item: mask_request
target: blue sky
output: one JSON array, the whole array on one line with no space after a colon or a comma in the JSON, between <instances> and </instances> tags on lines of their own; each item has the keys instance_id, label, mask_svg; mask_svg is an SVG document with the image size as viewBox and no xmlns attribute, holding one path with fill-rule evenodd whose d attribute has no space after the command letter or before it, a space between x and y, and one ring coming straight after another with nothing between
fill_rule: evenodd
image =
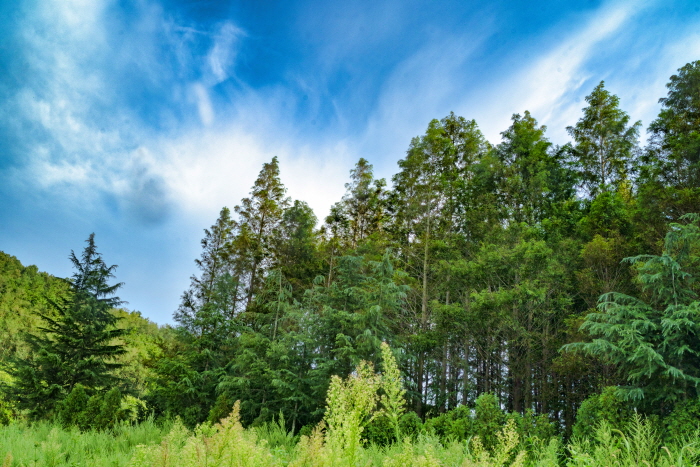
<instances>
[{"instance_id":1,"label":"blue sky","mask_svg":"<svg viewBox=\"0 0 700 467\"><path fill-rule=\"evenodd\" d=\"M126 283L120 296L157 323L168 323L193 272L203 229L213 224L222 205L233 207L248 192L263 162L279 156L282 179L293 198L308 201L321 219L343 193L349 171L360 156L369 159L379 176L390 177L413 136L423 133L429 121L453 112L476 120L490 141L497 144L513 113L529 110L547 129L552 142L566 143L565 126L576 123L586 96L601 79L621 100L621 106L646 127L655 116L669 76L687 62L700 59L700 4L696 1L546 1L535 2L405 1L150 1L41 0L0 3L0 249L55 275L70 276L69 250L80 250L91 231L108 264L118 264L117 279Z\"/></svg>"}]
</instances>

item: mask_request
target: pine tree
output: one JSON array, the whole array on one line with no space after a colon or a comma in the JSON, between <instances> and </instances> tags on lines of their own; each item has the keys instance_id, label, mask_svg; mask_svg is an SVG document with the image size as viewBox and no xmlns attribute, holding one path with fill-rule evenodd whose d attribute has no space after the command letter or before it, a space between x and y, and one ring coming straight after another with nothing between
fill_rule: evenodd
<instances>
[{"instance_id":1,"label":"pine tree","mask_svg":"<svg viewBox=\"0 0 700 467\"><path fill-rule=\"evenodd\" d=\"M94 240L94 234L90 234L80 259L71 251L70 259L76 270L71 279L72 295L63 303L51 302L55 315L42 314L40 317L43 323L38 329L41 333L25 335L25 339L33 351L30 357L24 360L14 359L10 372L15 381L8 391L22 409L28 409L30 416L35 419L49 416L56 408L56 404L67 396L76 385L80 384L89 392L100 392L116 386L121 382L111 373L121 366L113 360L125 352L122 345L113 343L124 331L116 328L118 319L111 310L123 303L115 293L122 283L109 284L116 266L107 266L98 252Z\"/></svg>"}]
</instances>

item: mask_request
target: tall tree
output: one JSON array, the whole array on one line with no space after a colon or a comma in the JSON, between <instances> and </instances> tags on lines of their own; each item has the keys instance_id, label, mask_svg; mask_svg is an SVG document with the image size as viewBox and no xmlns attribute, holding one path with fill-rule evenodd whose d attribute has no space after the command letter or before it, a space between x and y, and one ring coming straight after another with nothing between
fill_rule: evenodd
<instances>
[{"instance_id":1,"label":"tall tree","mask_svg":"<svg viewBox=\"0 0 700 467\"><path fill-rule=\"evenodd\" d=\"M385 189L386 183L384 179L375 179L373 173L373 167L365 158L361 158L350 172L351 181L345 184L346 192L341 201L333 206L330 214L326 220L327 228L334 236L339 237L351 248L356 248L360 242L376 231L380 229L385 213L386 193Z\"/></svg>"},{"instance_id":2,"label":"tall tree","mask_svg":"<svg viewBox=\"0 0 700 467\"><path fill-rule=\"evenodd\" d=\"M567 130L574 140L573 155L582 180L582 185L587 189L590 196L594 196L602 191L609 191L628 179L628 172L633 157L641 123L638 121L628 127L630 116L619 108L619 98L605 89L602 80L585 99L588 104L583 110L583 117L573 126L568 126Z\"/></svg>"},{"instance_id":3,"label":"tall tree","mask_svg":"<svg viewBox=\"0 0 700 467\"><path fill-rule=\"evenodd\" d=\"M462 203L466 193L484 180L474 171L490 148L475 122L451 114L442 120L431 121L425 134L412 140L405 159L399 161L400 172L393 177L394 189L391 198L391 208L394 218L390 228L398 244L408 272L416 281L413 292L406 302L416 317L413 335L416 365L412 372L415 383L410 393L417 411L422 415L423 401L427 400L427 376L426 360L429 352L438 351L446 356L445 342L437 339L431 330L433 326L432 313L435 303L450 304L451 277L439 273L449 271L449 268L436 268L437 262L458 260L460 250L458 243L463 241L457 232L477 232L481 229L465 219L474 213ZM444 370L440 379L445 380Z\"/></svg>"},{"instance_id":4,"label":"tall tree","mask_svg":"<svg viewBox=\"0 0 700 467\"><path fill-rule=\"evenodd\" d=\"M555 209L553 204L571 200L575 193L572 177L564 166L562 152L554 149L545 136L546 126L538 126L537 120L526 110L524 115L513 114L511 126L502 133L502 143L498 145L496 151L502 164L499 176L499 190L505 205L508 209L507 217L516 222L525 222L532 226L550 217Z\"/></svg>"},{"instance_id":5,"label":"tall tree","mask_svg":"<svg viewBox=\"0 0 700 467\"><path fill-rule=\"evenodd\" d=\"M27 334L25 338L32 351L28 359L14 359L9 372L15 379L9 390L12 398L17 401L20 407L28 410L32 418L49 417L58 403L79 383L90 392L104 391L118 385L121 381L112 373L121 366L114 359L125 352L122 345L112 343L125 331L116 327L118 318L111 310L123 303L115 294L123 283L109 284L116 266L107 266L98 252L94 240L94 234L91 234L80 258L71 252L70 259L76 271L71 278L71 296L64 302L50 302L56 315L42 314L40 317L43 323L39 328L40 334Z\"/></svg>"},{"instance_id":6,"label":"tall tree","mask_svg":"<svg viewBox=\"0 0 700 467\"><path fill-rule=\"evenodd\" d=\"M657 119L652 122L648 129L649 143L643 154L640 166L638 208L636 217L643 228L641 239L649 242L663 237L669 219L676 221L684 214L700 211L700 60L686 64L669 80L667 97L659 99L662 106Z\"/></svg>"},{"instance_id":7,"label":"tall tree","mask_svg":"<svg viewBox=\"0 0 700 467\"><path fill-rule=\"evenodd\" d=\"M695 61L680 68L677 74L673 75L667 85L668 91L667 97L659 99L662 108L657 119L652 122L648 130L650 134L650 144L648 150L649 162L653 164L651 175L660 178L666 186L700 188L700 61Z\"/></svg>"},{"instance_id":8,"label":"tall tree","mask_svg":"<svg viewBox=\"0 0 700 467\"><path fill-rule=\"evenodd\" d=\"M237 223L232 219L228 207L223 207L214 225L204 231L206 236L201 240L202 250L201 258L194 260L201 272L201 276L191 276L191 286L182 294L182 301L173 318L190 332L200 336L207 331L203 314L206 307L216 298L221 299L222 280L225 274L229 275L231 289L227 309L221 310L229 318L234 317L240 300L238 288L238 276L234 262L233 240L237 231Z\"/></svg>"},{"instance_id":9,"label":"tall tree","mask_svg":"<svg viewBox=\"0 0 700 467\"><path fill-rule=\"evenodd\" d=\"M292 287L295 298L300 299L303 292L311 286L315 277L322 273L321 268L320 256L318 250L318 234L316 230L317 218L308 204L302 201L295 200L292 206L285 210L280 222L279 233L274 242L275 256L275 261L272 267L280 271L285 280L289 282Z\"/></svg>"},{"instance_id":10,"label":"tall tree","mask_svg":"<svg viewBox=\"0 0 700 467\"><path fill-rule=\"evenodd\" d=\"M264 272L270 265L274 258L273 246L284 211L291 201L285 196L286 189L280 180L278 158L274 157L271 162L264 164L251 190L249 197L243 199L240 205L234 209L239 216L240 229L236 242L237 254L244 265L243 269L247 278L246 303L246 309L250 309L254 298L264 279Z\"/></svg>"}]
</instances>

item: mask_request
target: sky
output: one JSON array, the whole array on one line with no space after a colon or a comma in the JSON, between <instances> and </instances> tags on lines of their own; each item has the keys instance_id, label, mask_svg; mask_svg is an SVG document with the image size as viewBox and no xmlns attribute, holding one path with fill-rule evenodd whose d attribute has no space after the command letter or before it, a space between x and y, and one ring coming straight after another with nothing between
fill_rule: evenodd
<instances>
[{"instance_id":1,"label":"sky","mask_svg":"<svg viewBox=\"0 0 700 467\"><path fill-rule=\"evenodd\" d=\"M488 140L497 145L513 114L527 111L548 127L547 136L558 145L569 141L565 128L579 120L586 97L602 79L631 117L646 126L656 117L669 77L685 63L700 59L700 5L696 0L622 1L444 1L380 0L364 1L80 0L0 1L0 250L61 278L71 276L70 250L81 251L91 232L107 264L117 264L116 279L125 283L119 294L127 307L160 324L170 323L200 254L203 230L214 223L222 206L234 207L249 191L263 163L279 157L282 180L292 198L308 202L321 220L341 197L351 169L361 156L374 165L376 176L391 179L412 138L424 133L430 120L454 113L477 121Z\"/></svg>"}]
</instances>

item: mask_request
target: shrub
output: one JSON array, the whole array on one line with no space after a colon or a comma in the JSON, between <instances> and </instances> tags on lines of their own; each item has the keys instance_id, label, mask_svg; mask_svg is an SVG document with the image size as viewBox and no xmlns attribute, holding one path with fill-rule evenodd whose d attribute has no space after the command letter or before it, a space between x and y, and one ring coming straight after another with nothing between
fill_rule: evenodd
<instances>
[{"instance_id":1,"label":"shrub","mask_svg":"<svg viewBox=\"0 0 700 467\"><path fill-rule=\"evenodd\" d=\"M402 415L399 421L400 427L401 432L404 437L416 438L423 430L423 424L419 416L414 412L408 412Z\"/></svg>"},{"instance_id":2,"label":"shrub","mask_svg":"<svg viewBox=\"0 0 700 467\"><path fill-rule=\"evenodd\" d=\"M664 440L668 442L675 442L680 439L700 432L700 401L696 400L688 400L676 405L671 413L663 419L664 433Z\"/></svg>"},{"instance_id":3,"label":"shrub","mask_svg":"<svg viewBox=\"0 0 700 467\"><path fill-rule=\"evenodd\" d=\"M79 424L82 412L84 411L87 405L89 398L85 390L84 386L80 384L76 384L72 390L64 400L59 404L57 413L59 422L66 428Z\"/></svg>"},{"instance_id":4,"label":"shrub","mask_svg":"<svg viewBox=\"0 0 700 467\"><path fill-rule=\"evenodd\" d=\"M494 394L483 393L476 399L474 433L479 436L483 444L486 449L493 449L498 441L497 435L506 421L504 412L502 411Z\"/></svg>"},{"instance_id":5,"label":"shrub","mask_svg":"<svg viewBox=\"0 0 700 467\"><path fill-rule=\"evenodd\" d=\"M599 424L605 420L611 428L621 430L626 422L631 419L634 414L633 410L629 403L622 399L619 395L616 387L605 387L601 394L591 396L584 401L577 412L576 421L573 427L573 433L574 437L579 437L592 438Z\"/></svg>"}]
</instances>

